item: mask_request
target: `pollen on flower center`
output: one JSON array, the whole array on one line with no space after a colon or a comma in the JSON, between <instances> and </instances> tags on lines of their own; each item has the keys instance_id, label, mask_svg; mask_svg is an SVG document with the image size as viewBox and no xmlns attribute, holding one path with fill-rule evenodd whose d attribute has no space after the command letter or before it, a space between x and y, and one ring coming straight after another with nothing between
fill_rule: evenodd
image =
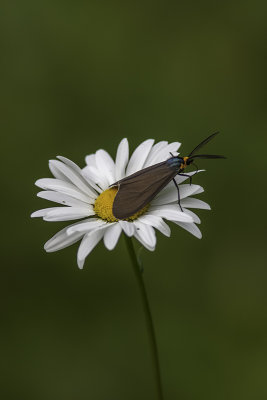
<instances>
[{"instance_id":1,"label":"pollen on flower center","mask_svg":"<svg viewBox=\"0 0 267 400\"><path fill-rule=\"evenodd\" d=\"M108 222L117 222L118 220L113 214L112 210L115 197L118 191L118 187L113 187L106 190L99 195L95 201L94 206L94 210L97 216L104 220ZM125 220L130 221L132 221L136 219L140 216L145 212L146 212L149 206L149 204L142 209L130 217Z\"/></svg>"}]
</instances>

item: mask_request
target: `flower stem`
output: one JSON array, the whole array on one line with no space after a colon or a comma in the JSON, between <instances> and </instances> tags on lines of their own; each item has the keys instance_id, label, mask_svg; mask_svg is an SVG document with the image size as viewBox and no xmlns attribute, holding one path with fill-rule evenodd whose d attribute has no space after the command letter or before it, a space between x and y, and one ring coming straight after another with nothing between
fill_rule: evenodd
<instances>
[{"instance_id":1,"label":"flower stem","mask_svg":"<svg viewBox=\"0 0 267 400\"><path fill-rule=\"evenodd\" d=\"M142 300L143 308L146 320L147 329L151 351L154 373L156 382L157 394L157 400L163 400L163 394L161 380L159 360L155 332L153 322L146 291L142 275L138 261L133 244L132 239L125 235L124 235L126 242L127 248L130 256L134 271L138 284Z\"/></svg>"}]
</instances>

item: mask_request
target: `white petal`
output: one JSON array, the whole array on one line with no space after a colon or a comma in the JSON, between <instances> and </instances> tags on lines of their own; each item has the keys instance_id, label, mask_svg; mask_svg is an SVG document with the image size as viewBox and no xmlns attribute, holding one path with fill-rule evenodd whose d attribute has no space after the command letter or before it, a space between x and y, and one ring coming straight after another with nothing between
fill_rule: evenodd
<instances>
[{"instance_id":1,"label":"white petal","mask_svg":"<svg viewBox=\"0 0 267 400\"><path fill-rule=\"evenodd\" d=\"M103 174L102 172L98 170L98 168L92 166L88 166L83 169L83 175L89 182L93 182L99 186L102 190L106 190L108 188L109 184L107 179Z\"/></svg>"},{"instance_id":2,"label":"white petal","mask_svg":"<svg viewBox=\"0 0 267 400\"><path fill-rule=\"evenodd\" d=\"M137 220L136 220L133 222L136 227L136 230L139 238L148 246L145 247L152 249L154 249L156 244L156 236L154 228L148 225L142 223Z\"/></svg>"},{"instance_id":3,"label":"white petal","mask_svg":"<svg viewBox=\"0 0 267 400\"><path fill-rule=\"evenodd\" d=\"M63 174L78 188L83 192L90 197L94 199L96 198L96 194L93 189L89 187L89 186L81 175L70 167L62 162L57 160L50 160L51 165L55 166L59 171Z\"/></svg>"},{"instance_id":4,"label":"white petal","mask_svg":"<svg viewBox=\"0 0 267 400\"><path fill-rule=\"evenodd\" d=\"M71 160L65 157L61 156L57 156L57 158L70 167L76 172L79 174L81 174L81 168L75 163Z\"/></svg>"},{"instance_id":5,"label":"white petal","mask_svg":"<svg viewBox=\"0 0 267 400\"><path fill-rule=\"evenodd\" d=\"M91 166L96 167L96 165L95 154L89 154L91 155L87 155L85 158L85 160L88 166Z\"/></svg>"},{"instance_id":6,"label":"white petal","mask_svg":"<svg viewBox=\"0 0 267 400\"><path fill-rule=\"evenodd\" d=\"M53 190L58 192L63 193L80 200L87 203L91 203L92 202L92 198L87 196L78 189L72 184L58 179L48 178L43 178L43 179L36 180L35 185L45 190Z\"/></svg>"},{"instance_id":7,"label":"white petal","mask_svg":"<svg viewBox=\"0 0 267 400\"><path fill-rule=\"evenodd\" d=\"M177 189L173 182L171 183L174 185L166 187L152 200L151 205L169 204L170 203L179 201L178 200L178 194ZM193 185L195 184L189 185L180 185L179 188L180 195L180 199L190 196L194 194L200 193L204 191L204 189L198 185Z\"/></svg>"},{"instance_id":8,"label":"white petal","mask_svg":"<svg viewBox=\"0 0 267 400\"><path fill-rule=\"evenodd\" d=\"M58 203L69 206L86 207L88 207L92 209L92 206L87 203L81 201L65 194L53 191L42 191L38 193L37 192L37 196L44 199Z\"/></svg>"},{"instance_id":9,"label":"white petal","mask_svg":"<svg viewBox=\"0 0 267 400\"><path fill-rule=\"evenodd\" d=\"M194 198L186 198L181 201L181 206L184 207L192 208L205 209L209 210L211 209L209 205L205 202L201 200Z\"/></svg>"},{"instance_id":10,"label":"white petal","mask_svg":"<svg viewBox=\"0 0 267 400\"><path fill-rule=\"evenodd\" d=\"M167 141L161 141L157 143L152 147L152 148L150 152L144 165L144 168L155 164L157 162L153 161L156 159L157 155L160 151L166 147L167 147L168 143Z\"/></svg>"},{"instance_id":11,"label":"white petal","mask_svg":"<svg viewBox=\"0 0 267 400\"><path fill-rule=\"evenodd\" d=\"M174 221L178 221L183 222L192 223L193 221L192 217L187 214L186 213L181 211L179 205L173 204L169 205L166 205L154 207L151 206L149 210L149 214L159 216L168 220Z\"/></svg>"},{"instance_id":12,"label":"white petal","mask_svg":"<svg viewBox=\"0 0 267 400\"><path fill-rule=\"evenodd\" d=\"M179 185L183 182L189 178L186 176L176 175L175 179L178 185ZM195 177L193 176L199 173L199 172L203 172L206 170L196 170L198 171L187 172L186 170L185 174L190 176ZM195 178L191 178L193 179ZM172 181L171 183L173 183Z\"/></svg>"},{"instance_id":13,"label":"white petal","mask_svg":"<svg viewBox=\"0 0 267 400\"><path fill-rule=\"evenodd\" d=\"M46 221L65 221L79 219L92 215L94 215L94 211L90 210L89 208L75 207L55 207L54 209L46 213L46 214L43 219Z\"/></svg>"},{"instance_id":14,"label":"white petal","mask_svg":"<svg viewBox=\"0 0 267 400\"><path fill-rule=\"evenodd\" d=\"M187 197L191 196L194 194L196 194L204 192L204 189L199 185L191 184L184 184L179 186L180 194L180 198L183 199Z\"/></svg>"},{"instance_id":15,"label":"white petal","mask_svg":"<svg viewBox=\"0 0 267 400\"><path fill-rule=\"evenodd\" d=\"M183 207L183 210L184 212L192 217L194 223L200 224L201 222L200 218L193 212L192 211L187 209Z\"/></svg>"},{"instance_id":16,"label":"white petal","mask_svg":"<svg viewBox=\"0 0 267 400\"><path fill-rule=\"evenodd\" d=\"M179 185L186 180L189 179L187 176L176 175L175 178L177 184ZM187 172L186 171L186 175L193 176L197 173L205 171L206 170L197 170L199 171ZM174 184L173 181L170 181L166 187L165 186L164 190L169 190L167 189L173 188Z\"/></svg>"},{"instance_id":17,"label":"white petal","mask_svg":"<svg viewBox=\"0 0 267 400\"><path fill-rule=\"evenodd\" d=\"M197 226L193 223L189 224L188 223L174 222L176 224L180 226L184 229L186 230L196 237L200 239L202 238L202 236L201 232Z\"/></svg>"},{"instance_id":18,"label":"white petal","mask_svg":"<svg viewBox=\"0 0 267 400\"><path fill-rule=\"evenodd\" d=\"M146 214L138 218L138 221L143 223L154 227L160 231L163 234L168 237L170 237L171 231L169 226L164 222L162 218L157 216Z\"/></svg>"},{"instance_id":19,"label":"white petal","mask_svg":"<svg viewBox=\"0 0 267 400\"><path fill-rule=\"evenodd\" d=\"M130 237L134 235L135 231L135 227L133 223L134 222L122 221L120 219L119 223L125 234Z\"/></svg>"},{"instance_id":20,"label":"white petal","mask_svg":"<svg viewBox=\"0 0 267 400\"><path fill-rule=\"evenodd\" d=\"M109 154L104 150L100 149L96 153L95 157L98 170L101 171L104 176L105 176L107 180L109 185L110 185L115 182L115 165L113 160Z\"/></svg>"},{"instance_id":21,"label":"white petal","mask_svg":"<svg viewBox=\"0 0 267 400\"><path fill-rule=\"evenodd\" d=\"M89 187L90 186L98 192L99 192L99 187L92 181L88 179L84 175L83 170L85 169L82 169L76 164L72 161L65 157L61 156L57 156L58 160L59 159L74 170L79 175L81 175L84 180L85 178L86 183L89 183ZM95 155L92 155L94 159L94 166L96 166L95 159ZM90 157L92 156L88 156L86 157Z\"/></svg>"},{"instance_id":22,"label":"white petal","mask_svg":"<svg viewBox=\"0 0 267 400\"><path fill-rule=\"evenodd\" d=\"M126 176L128 176L142 169L148 155L151 149L154 142L154 140L152 139L148 139L140 144L135 150L132 155L129 161L126 172Z\"/></svg>"},{"instance_id":23,"label":"white petal","mask_svg":"<svg viewBox=\"0 0 267 400\"><path fill-rule=\"evenodd\" d=\"M199 186L197 190L193 193L194 195L199 194L204 192L204 188L200 186ZM197 184L196 186L198 186Z\"/></svg>"},{"instance_id":24,"label":"white petal","mask_svg":"<svg viewBox=\"0 0 267 400\"><path fill-rule=\"evenodd\" d=\"M67 234L71 234L75 232L82 232L83 234L93 230L111 225L104 221L100 219L93 218L89 220L86 220L86 222L83 221L71 227L67 230Z\"/></svg>"},{"instance_id":25,"label":"white petal","mask_svg":"<svg viewBox=\"0 0 267 400\"><path fill-rule=\"evenodd\" d=\"M115 224L109 227L105 230L104 237L104 241L105 247L109 250L113 250L115 247L121 234L122 230L120 224L116 223Z\"/></svg>"},{"instance_id":26,"label":"white petal","mask_svg":"<svg viewBox=\"0 0 267 400\"><path fill-rule=\"evenodd\" d=\"M153 157L153 164L149 164L151 165L164 161L170 158L171 156L170 152L171 153L175 156L178 155L177 151L181 144L182 143L176 142L174 142L169 144L163 148Z\"/></svg>"},{"instance_id":27,"label":"white petal","mask_svg":"<svg viewBox=\"0 0 267 400\"><path fill-rule=\"evenodd\" d=\"M51 172L55 178L60 180L70 182L68 178L57 169L54 165L49 162L48 165Z\"/></svg>"},{"instance_id":28,"label":"white petal","mask_svg":"<svg viewBox=\"0 0 267 400\"><path fill-rule=\"evenodd\" d=\"M134 235L137 240L148 250L150 251L154 251L155 250L155 246L149 246L138 233L140 231L136 231L135 235Z\"/></svg>"},{"instance_id":29,"label":"white petal","mask_svg":"<svg viewBox=\"0 0 267 400\"><path fill-rule=\"evenodd\" d=\"M39 217L43 217L49 212L55 209L56 208L58 207L51 207L53 208L49 208L41 209L32 213L31 216L32 218Z\"/></svg>"},{"instance_id":30,"label":"white petal","mask_svg":"<svg viewBox=\"0 0 267 400\"><path fill-rule=\"evenodd\" d=\"M162 194L169 191L176 191L176 196L177 194L177 190L175 186L173 181L170 181L161 192L157 195L155 199ZM188 177L177 175L176 175L175 179L178 185L179 183L179 186L182 182L188 179ZM186 173L191 176L192 175L193 177L196 172L197 171L195 171L191 172ZM198 170L197 173L200 172L204 171L206 170ZM200 191L203 192L203 189ZM153 201L154 203L154 200Z\"/></svg>"},{"instance_id":31,"label":"white petal","mask_svg":"<svg viewBox=\"0 0 267 400\"><path fill-rule=\"evenodd\" d=\"M73 244L82 238L83 234L84 233L76 232L71 235L67 235L67 230L71 225L67 227L66 227L57 233L50 239L45 243L44 248L47 252L54 252L65 248Z\"/></svg>"},{"instance_id":32,"label":"white petal","mask_svg":"<svg viewBox=\"0 0 267 400\"><path fill-rule=\"evenodd\" d=\"M129 147L127 138L124 138L120 143L117 150L115 166L115 181L117 181L125 177L125 169L128 162L129 156Z\"/></svg>"},{"instance_id":33,"label":"white petal","mask_svg":"<svg viewBox=\"0 0 267 400\"><path fill-rule=\"evenodd\" d=\"M83 177L88 183L97 193L98 194L102 192L103 191L100 186L97 185L91 178L92 178L90 172L88 174L88 172L87 168L89 168L89 167L85 167L82 171L81 173Z\"/></svg>"},{"instance_id":34,"label":"white petal","mask_svg":"<svg viewBox=\"0 0 267 400\"><path fill-rule=\"evenodd\" d=\"M77 255L77 260L78 266L81 270L82 269L84 264L85 259L88 255L94 248L99 242L102 238L104 234L104 229L97 229L95 230L90 232L85 235L79 247Z\"/></svg>"}]
</instances>

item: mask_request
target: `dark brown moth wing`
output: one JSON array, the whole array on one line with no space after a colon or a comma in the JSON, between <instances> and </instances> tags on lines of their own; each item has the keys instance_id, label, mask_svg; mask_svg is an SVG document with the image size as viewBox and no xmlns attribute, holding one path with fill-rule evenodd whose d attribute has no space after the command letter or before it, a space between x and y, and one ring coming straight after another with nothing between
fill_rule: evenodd
<instances>
[{"instance_id":1,"label":"dark brown moth wing","mask_svg":"<svg viewBox=\"0 0 267 400\"><path fill-rule=\"evenodd\" d=\"M117 182L118 187L118 191L115 197L113 205L113 215L119 219L124 219L131 216L140 210L152 200L175 176L178 172L177 169L171 168L165 161L139 171Z\"/></svg>"},{"instance_id":2,"label":"dark brown moth wing","mask_svg":"<svg viewBox=\"0 0 267 400\"><path fill-rule=\"evenodd\" d=\"M109 186L113 187L111 186L117 186L122 183L126 183L128 181L132 182L132 179L143 174L144 172L151 171L158 168L160 166L165 164L167 162L165 161L158 163L143 169L136 172L114 183Z\"/></svg>"}]
</instances>

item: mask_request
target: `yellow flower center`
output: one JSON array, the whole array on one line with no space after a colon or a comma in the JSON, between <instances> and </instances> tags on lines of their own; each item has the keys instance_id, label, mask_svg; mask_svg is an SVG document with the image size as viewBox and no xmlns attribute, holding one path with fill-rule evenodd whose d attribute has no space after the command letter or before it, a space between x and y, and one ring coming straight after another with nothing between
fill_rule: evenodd
<instances>
[{"instance_id":1,"label":"yellow flower center","mask_svg":"<svg viewBox=\"0 0 267 400\"><path fill-rule=\"evenodd\" d=\"M117 222L118 220L113 214L112 212L113 204L115 197L118 191L118 187L113 187L106 190L99 195L95 201L94 206L94 210L97 216L104 220L108 222ZM147 211L149 204L143 208L139 211L125 220L130 221L130 222L136 219Z\"/></svg>"}]
</instances>

